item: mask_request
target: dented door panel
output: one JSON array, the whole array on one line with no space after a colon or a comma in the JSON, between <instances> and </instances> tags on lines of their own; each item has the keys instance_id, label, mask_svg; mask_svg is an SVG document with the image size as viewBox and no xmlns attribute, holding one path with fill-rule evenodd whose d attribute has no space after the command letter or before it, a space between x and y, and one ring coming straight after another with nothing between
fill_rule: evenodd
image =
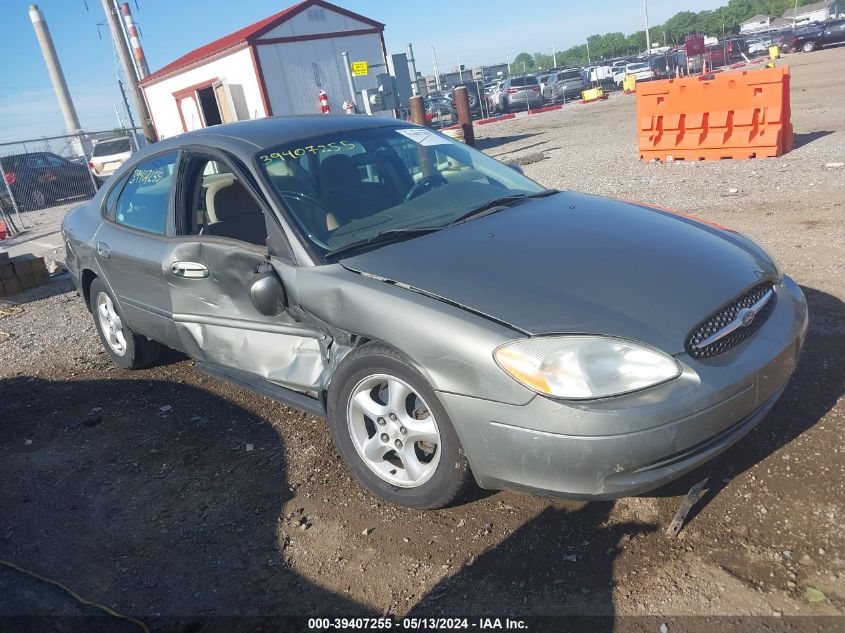
<instances>
[{"instance_id":1,"label":"dented door panel","mask_svg":"<svg viewBox=\"0 0 845 633\"><path fill-rule=\"evenodd\" d=\"M259 249L227 240L204 237L175 241L162 266L167 273L172 301L172 317L182 350L197 360L249 372L273 382L301 392L315 394L325 367L321 338L325 335L311 325L296 322L287 312L271 317L260 314L250 302L248 291L255 269L264 262L265 256ZM175 262L203 265L208 269L208 277L181 277L170 270Z\"/></svg>"}]
</instances>

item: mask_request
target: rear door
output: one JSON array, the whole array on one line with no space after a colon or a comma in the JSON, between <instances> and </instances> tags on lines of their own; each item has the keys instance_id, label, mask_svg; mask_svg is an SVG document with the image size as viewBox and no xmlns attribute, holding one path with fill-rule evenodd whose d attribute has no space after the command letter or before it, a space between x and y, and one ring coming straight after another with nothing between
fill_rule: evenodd
<instances>
[{"instance_id":1,"label":"rear door","mask_svg":"<svg viewBox=\"0 0 845 633\"><path fill-rule=\"evenodd\" d=\"M173 193L179 152L171 151L150 158L138 164L129 176L116 183L106 196L107 206L111 200L114 206L103 208L105 219L94 238L95 257L101 271L131 329L176 349L183 349L172 323L169 280L163 269L163 263L171 248L173 233Z\"/></svg>"}]
</instances>

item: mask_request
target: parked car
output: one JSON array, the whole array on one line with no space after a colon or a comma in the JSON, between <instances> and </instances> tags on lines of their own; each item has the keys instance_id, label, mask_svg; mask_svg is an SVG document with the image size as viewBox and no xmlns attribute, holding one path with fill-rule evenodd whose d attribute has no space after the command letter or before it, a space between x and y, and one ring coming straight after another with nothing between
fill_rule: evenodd
<instances>
[{"instance_id":1,"label":"parked car","mask_svg":"<svg viewBox=\"0 0 845 633\"><path fill-rule=\"evenodd\" d=\"M131 156L132 150L131 140L127 137L114 138L98 141L94 146L92 153L92 157L88 165L91 172L95 177L102 180L113 174L120 165Z\"/></svg>"},{"instance_id":2,"label":"parked car","mask_svg":"<svg viewBox=\"0 0 845 633\"><path fill-rule=\"evenodd\" d=\"M452 125L457 122L457 117L455 109L450 100L442 97L436 97L432 98L425 98L424 103L427 123L434 128L438 128Z\"/></svg>"},{"instance_id":3,"label":"parked car","mask_svg":"<svg viewBox=\"0 0 845 633\"><path fill-rule=\"evenodd\" d=\"M506 165L432 130L382 118L329 116L269 118L217 126L166 139L131 156L93 199L68 213L62 226L68 271L91 313L106 353L120 368L138 368L153 363L164 345L193 357L202 371L326 418L338 452L356 478L371 491L393 503L428 509L451 503L474 481L488 489L510 488L552 495L607 498L643 493L689 471L727 449L757 425L778 399L797 363L807 327L807 307L800 288L751 240L731 230L647 205L546 189Z\"/></svg>"},{"instance_id":4,"label":"parked car","mask_svg":"<svg viewBox=\"0 0 845 633\"><path fill-rule=\"evenodd\" d=\"M638 82L651 80L655 78L655 74L648 62L636 62L626 64L623 72L614 76L617 85L621 86L626 76L634 76Z\"/></svg>"},{"instance_id":5,"label":"parked car","mask_svg":"<svg viewBox=\"0 0 845 633\"><path fill-rule=\"evenodd\" d=\"M502 88L502 94L500 100L500 107L504 112L508 112L512 109L524 109L532 107L540 107L542 104L542 98L540 86L535 76L531 75L508 77L505 81Z\"/></svg>"},{"instance_id":6,"label":"parked car","mask_svg":"<svg viewBox=\"0 0 845 633\"><path fill-rule=\"evenodd\" d=\"M832 45L845 43L845 19L837 19L828 21L819 25L796 31L793 35L791 41L792 50L800 50L804 52L811 52L817 49Z\"/></svg>"},{"instance_id":7,"label":"parked car","mask_svg":"<svg viewBox=\"0 0 845 633\"><path fill-rule=\"evenodd\" d=\"M482 100L485 98L479 92L478 84L473 81L457 83L453 88L463 87L467 87L467 96L470 109L470 114L474 117L483 115L482 106ZM454 98L454 89L450 96L453 108L457 105Z\"/></svg>"},{"instance_id":8,"label":"parked car","mask_svg":"<svg viewBox=\"0 0 845 633\"><path fill-rule=\"evenodd\" d=\"M559 102L578 98L584 90L589 89L589 84L585 81L582 73L579 68L570 68L557 72L549 84L548 93L548 99L554 102Z\"/></svg>"},{"instance_id":9,"label":"parked car","mask_svg":"<svg viewBox=\"0 0 845 633\"><path fill-rule=\"evenodd\" d=\"M545 72L547 73L537 74L536 76L540 89L543 100L549 100L551 96L551 92L547 90L549 83L556 73L552 72Z\"/></svg>"},{"instance_id":10,"label":"parked car","mask_svg":"<svg viewBox=\"0 0 845 633\"><path fill-rule=\"evenodd\" d=\"M19 208L30 209L41 209L63 200L93 195L96 190L86 164L74 162L50 152L33 152L24 154L17 154L0 157L6 181ZM6 201L3 206L9 207L12 202Z\"/></svg>"}]
</instances>

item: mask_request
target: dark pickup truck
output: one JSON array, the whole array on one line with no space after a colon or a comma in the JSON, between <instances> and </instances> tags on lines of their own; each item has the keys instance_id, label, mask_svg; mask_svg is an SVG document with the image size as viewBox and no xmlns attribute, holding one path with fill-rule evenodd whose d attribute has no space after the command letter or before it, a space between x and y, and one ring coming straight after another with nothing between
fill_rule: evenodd
<instances>
[{"instance_id":1,"label":"dark pickup truck","mask_svg":"<svg viewBox=\"0 0 845 633\"><path fill-rule=\"evenodd\" d=\"M811 52L817 49L836 44L845 43L845 19L839 19L830 21L818 25L797 31L793 35L791 44L793 50L801 50L805 52Z\"/></svg>"}]
</instances>

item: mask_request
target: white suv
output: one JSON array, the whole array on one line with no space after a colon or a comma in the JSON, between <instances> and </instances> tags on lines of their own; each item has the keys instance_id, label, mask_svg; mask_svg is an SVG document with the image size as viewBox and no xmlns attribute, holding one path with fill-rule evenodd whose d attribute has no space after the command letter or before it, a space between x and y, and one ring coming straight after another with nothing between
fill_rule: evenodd
<instances>
[{"instance_id":1,"label":"white suv","mask_svg":"<svg viewBox=\"0 0 845 633\"><path fill-rule=\"evenodd\" d=\"M132 149L131 140L127 137L120 137L118 138L105 139L96 143L93 150L91 159L89 163L89 168L94 176L100 179L105 179L116 171L132 154Z\"/></svg>"}]
</instances>

